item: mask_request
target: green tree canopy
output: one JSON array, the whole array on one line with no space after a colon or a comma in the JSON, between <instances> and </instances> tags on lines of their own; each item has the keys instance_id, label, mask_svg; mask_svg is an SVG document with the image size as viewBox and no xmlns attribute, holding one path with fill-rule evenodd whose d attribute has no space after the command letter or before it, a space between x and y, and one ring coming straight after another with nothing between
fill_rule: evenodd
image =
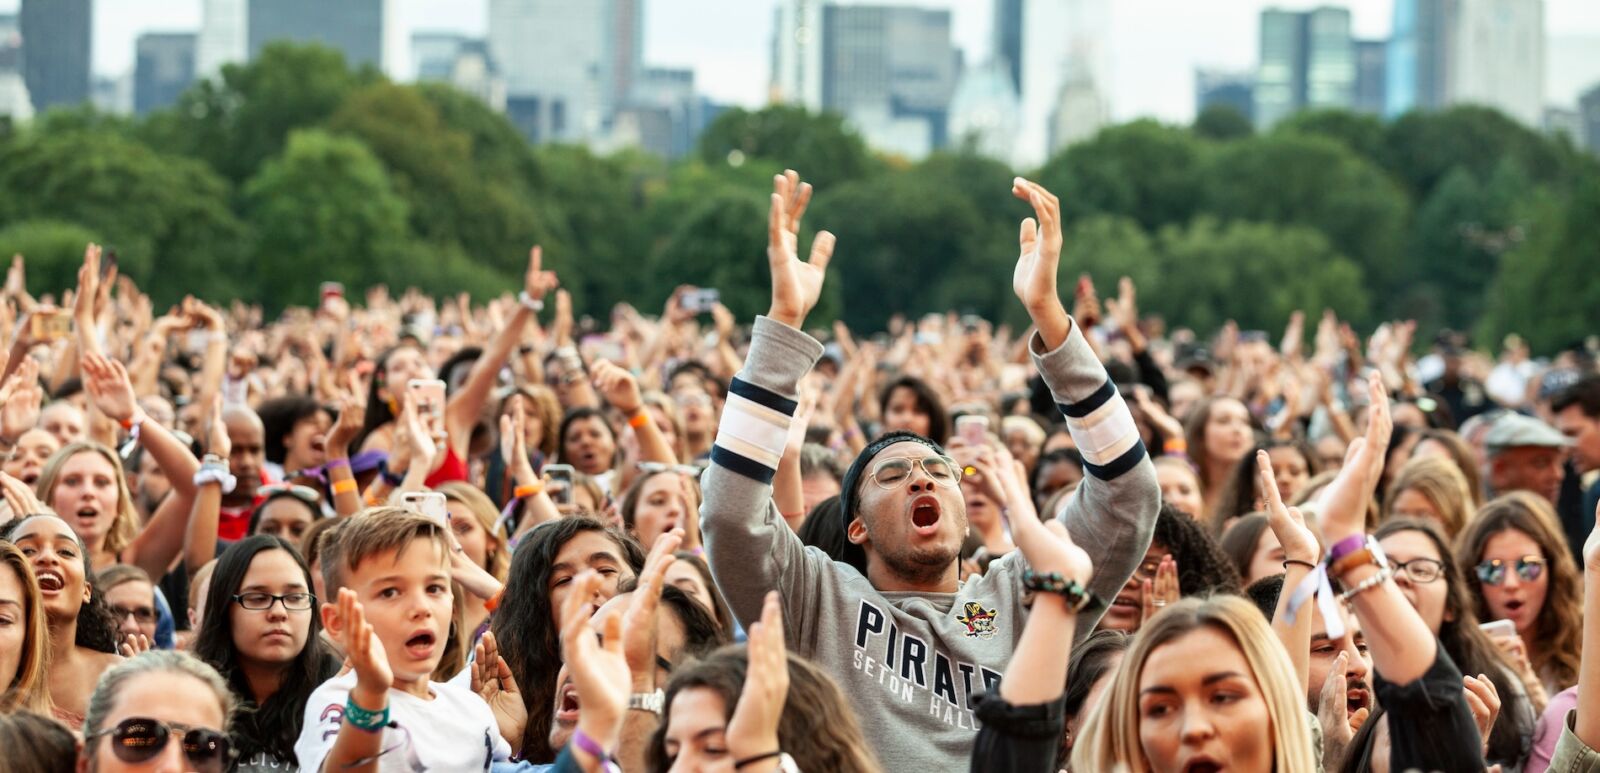
<instances>
[{"instance_id":1,"label":"green tree canopy","mask_svg":"<svg viewBox=\"0 0 1600 773\"><path fill-rule=\"evenodd\" d=\"M767 159L796 170L821 189L874 174L880 166L858 134L845 126L842 117L834 113L812 113L795 106L770 106L756 111L733 108L722 113L704 130L698 141L698 156L707 165L741 163L753 159Z\"/></svg>"},{"instance_id":2,"label":"green tree canopy","mask_svg":"<svg viewBox=\"0 0 1600 773\"><path fill-rule=\"evenodd\" d=\"M1543 193L1527 204L1527 238L1505 255L1498 268L1498 275L1488 295L1488 308L1479 330L1484 340L1496 340L1508 333L1520 333L1535 351L1551 352L1580 343L1600 330L1600 283L1591 280L1600 250L1600 179L1590 177L1577 184L1568 198Z\"/></svg>"},{"instance_id":3,"label":"green tree canopy","mask_svg":"<svg viewBox=\"0 0 1600 773\"><path fill-rule=\"evenodd\" d=\"M1047 162L1037 173L1037 181L1060 196L1064 219L1074 220L1096 214L1119 215L1132 218L1148 229L1171 223L1185 223L1197 212L1206 147L1184 128L1164 125L1151 120L1142 120L1105 129L1092 139L1071 146Z\"/></svg>"}]
</instances>

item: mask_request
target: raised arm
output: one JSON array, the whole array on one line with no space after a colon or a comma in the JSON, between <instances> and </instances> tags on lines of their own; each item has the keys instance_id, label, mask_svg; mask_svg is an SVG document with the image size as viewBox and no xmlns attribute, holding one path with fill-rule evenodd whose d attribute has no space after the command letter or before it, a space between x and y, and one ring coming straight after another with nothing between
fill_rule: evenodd
<instances>
[{"instance_id":1,"label":"raised arm","mask_svg":"<svg viewBox=\"0 0 1600 773\"><path fill-rule=\"evenodd\" d=\"M1067 313L1056 289L1062 243L1059 200L1039 185L1017 177L1012 194L1031 203L1038 217L1023 220L1020 237L1021 251L1013 277L1013 288L1038 330L1029 347L1036 366L1049 387L1085 462L1086 477L1057 516L1068 528L1073 541L1101 559L1090 588L1105 599L1114 596L1132 574L1148 548L1160 502L1159 486L1131 413L1077 325ZM1088 635L1098 621L1098 614L1083 614L1077 621L1079 637Z\"/></svg>"},{"instance_id":2,"label":"raised arm","mask_svg":"<svg viewBox=\"0 0 1600 773\"><path fill-rule=\"evenodd\" d=\"M1583 630L1575 729L1578 739L1591 749L1600 749L1600 518L1597 518L1597 525L1583 546L1584 574Z\"/></svg>"},{"instance_id":3,"label":"raised arm","mask_svg":"<svg viewBox=\"0 0 1600 773\"><path fill-rule=\"evenodd\" d=\"M531 248L520 301L503 328L496 333L490 345L477 362L463 385L449 401L446 408L446 427L452 446L464 450L473 427L494 387L499 373L522 338L524 329L537 309L542 309L544 297L559 284L555 273L542 269L542 250L538 245ZM470 311L463 305L463 319L470 319Z\"/></svg>"},{"instance_id":4,"label":"raised arm","mask_svg":"<svg viewBox=\"0 0 1600 773\"><path fill-rule=\"evenodd\" d=\"M138 433L138 441L168 477L172 486L172 495L162 502L145 526L124 550L119 560L139 567L155 578L165 575L171 563L182 552L186 524L196 492L194 477L201 466L190 450L169 431L156 422L148 420L138 407L127 372L122 364L99 355L87 355L82 360L84 385L93 403L107 417Z\"/></svg>"},{"instance_id":5,"label":"raised arm","mask_svg":"<svg viewBox=\"0 0 1600 773\"><path fill-rule=\"evenodd\" d=\"M796 172L776 176L769 214L768 264L771 271L772 297L768 315L756 319L745 365L733 380L703 483L704 497L701 514L708 559L719 586L726 589L730 605L743 623L750 624L760 617L765 589L781 587L790 610L801 609L807 579L803 547L772 504L772 483L797 406L797 384L822 355L822 345L799 330L817 301L835 240L827 231L816 235L809 262L802 262L797 256L799 224L812 189L800 183Z\"/></svg>"}]
</instances>

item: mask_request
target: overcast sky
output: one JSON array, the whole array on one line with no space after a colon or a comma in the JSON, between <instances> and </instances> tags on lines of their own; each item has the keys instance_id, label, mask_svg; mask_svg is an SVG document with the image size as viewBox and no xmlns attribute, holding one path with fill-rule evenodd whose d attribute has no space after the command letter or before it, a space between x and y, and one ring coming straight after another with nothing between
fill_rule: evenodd
<instances>
[{"instance_id":1,"label":"overcast sky","mask_svg":"<svg viewBox=\"0 0 1600 773\"><path fill-rule=\"evenodd\" d=\"M1249 69L1256 61L1257 14L1266 7L1306 8L1339 0L1113 0L1111 99L1118 120L1147 116L1186 122L1193 114L1193 73L1195 66ZM765 99L774 0L646 0L646 62L656 65L693 67L700 91L718 101L757 107ZM1551 104L1573 104L1579 90L1600 81L1600 0L1546 0L1546 21L1551 40L1546 96ZM134 40L141 32L197 29L200 19L200 0L96 0L94 69L98 74L117 75L132 69ZM391 0L403 35L422 29L457 30L481 35L486 27L487 0ZM957 45L965 50L968 63L983 62L989 55L992 0L874 0L883 4L907 4L952 8ZM1386 38L1391 24L1392 0L1347 0L1358 37ZM392 76L409 72L409 52L401 51L389 62ZM21 0L0 0L0 10L14 10Z\"/></svg>"}]
</instances>

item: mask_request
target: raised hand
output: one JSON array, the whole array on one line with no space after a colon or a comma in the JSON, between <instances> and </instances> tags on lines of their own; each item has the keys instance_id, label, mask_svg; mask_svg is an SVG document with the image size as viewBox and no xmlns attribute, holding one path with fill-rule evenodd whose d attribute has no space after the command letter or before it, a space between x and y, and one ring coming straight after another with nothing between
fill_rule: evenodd
<instances>
[{"instance_id":1,"label":"raised hand","mask_svg":"<svg viewBox=\"0 0 1600 773\"><path fill-rule=\"evenodd\" d=\"M731 757L736 760L769 753L780 749L778 730L789 687L789 677L780 596L775 590L766 595L761 620L749 628L747 648L748 666L742 691L725 735Z\"/></svg>"},{"instance_id":2,"label":"raised hand","mask_svg":"<svg viewBox=\"0 0 1600 773\"><path fill-rule=\"evenodd\" d=\"M559 281L554 271L542 270L542 248L536 244L530 249L529 260L524 279L524 290L532 299L542 301L547 294L559 286Z\"/></svg>"},{"instance_id":3,"label":"raised hand","mask_svg":"<svg viewBox=\"0 0 1600 773\"><path fill-rule=\"evenodd\" d=\"M1136 289L1131 278L1124 276L1119 281L1119 297L1105 300L1105 305L1109 314L1122 330L1138 329L1139 315L1136 298Z\"/></svg>"},{"instance_id":4,"label":"raised hand","mask_svg":"<svg viewBox=\"0 0 1600 773\"><path fill-rule=\"evenodd\" d=\"M1375 372L1369 375L1368 386L1370 403L1367 435L1352 442L1339 475L1323 494L1323 504L1320 521L1325 540L1331 544L1351 535L1363 532L1368 503L1381 470L1393 425L1389 410L1388 399L1379 374Z\"/></svg>"},{"instance_id":5,"label":"raised hand","mask_svg":"<svg viewBox=\"0 0 1600 773\"><path fill-rule=\"evenodd\" d=\"M1012 538L1031 569L1040 573L1059 572L1066 580L1075 580L1086 588L1093 573L1093 563L1086 551L1074 543L1063 525L1056 518L1042 523L1020 471L1020 465L1001 450L993 450L997 461L982 472L986 481L994 483L1005 495L997 500L1006 510L1012 526Z\"/></svg>"},{"instance_id":6,"label":"raised hand","mask_svg":"<svg viewBox=\"0 0 1600 773\"><path fill-rule=\"evenodd\" d=\"M343 588L338 592L337 613L342 625L335 635L336 641L344 651L347 663L357 674L357 689L366 695L369 701L378 696L385 696L393 683L393 671L388 661L384 647L370 623L365 621L364 610L353 589ZM370 703L358 701L358 705L367 710L378 710L383 704L375 706Z\"/></svg>"},{"instance_id":7,"label":"raised hand","mask_svg":"<svg viewBox=\"0 0 1600 773\"><path fill-rule=\"evenodd\" d=\"M623 652L631 673L634 692L648 692L656 689L656 614L664 586L666 570L676 561L675 552L683 540L684 531L676 528L658 537L638 577L637 585L629 600L629 606L623 615L622 632Z\"/></svg>"},{"instance_id":8,"label":"raised hand","mask_svg":"<svg viewBox=\"0 0 1600 773\"><path fill-rule=\"evenodd\" d=\"M38 379L39 369L38 363L32 356L23 356L19 365L0 391L3 396L3 404L0 408L0 439L13 446L24 433L36 426L40 414L43 395Z\"/></svg>"},{"instance_id":9,"label":"raised hand","mask_svg":"<svg viewBox=\"0 0 1600 773\"><path fill-rule=\"evenodd\" d=\"M1062 236L1059 199L1040 185L1018 177L1013 180L1012 192L1015 197L1031 203L1036 216L1022 220L1019 238L1020 252L1013 277L1013 290L1032 318L1046 346L1051 349L1058 347L1070 332L1071 324L1058 293L1057 278L1063 241Z\"/></svg>"},{"instance_id":10,"label":"raised hand","mask_svg":"<svg viewBox=\"0 0 1600 773\"><path fill-rule=\"evenodd\" d=\"M21 254L14 254L6 276L5 289L6 294L16 298L26 294L25 259Z\"/></svg>"},{"instance_id":11,"label":"raised hand","mask_svg":"<svg viewBox=\"0 0 1600 773\"><path fill-rule=\"evenodd\" d=\"M349 446L359 434L363 425L366 406L364 397L358 389L340 399L338 418L325 439L325 454L328 459L344 459L349 457Z\"/></svg>"},{"instance_id":12,"label":"raised hand","mask_svg":"<svg viewBox=\"0 0 1600 773\"><path fill-rule=\"evenodd\" d=\"M578 729L614 753L618 746L632 682L631 673L623 653L622 618L614 614L605 619L602 643L597 640L590 620L595 610L592 600L601 583L600 574L588 569L575 577L572 589L562 604L561 625L562 656L577 691L581 708Z\"/></svg>"},{"instance_id":13,"label":"raised hand","mask_svg":"<svg viewBox=\"0 0 1600 773\"><path fill-rule=\"evenodd\" d=\"M1342 757L1354 735L1366 721L1369 709L1363 708L1350 715L1348 710L1347 693L1347 672L1349 657L1348 652L1339 652L1320 690L1317 715L1324 739L1324 756L1335 759Z\"/></svg>"},{"instance_id":14,"label":"raised hand","mask_svg":"<svg viewBox=\"0 0 1600 773\"><path fill-rule=\"evenodd\" d=\"M1166 439L1182 439L1185 435L1183 425L1174 418L1158 403L1150 397L1148 388L1141 387L1132 390L1135 402L1147 420L1160 431Z\"/></svg>"},{"instance_id":15,"label":"raised hand","mask_svg":"<svg viewBox=\"0 0 1600 773\"><path fill-rule=\"evenodd\" d=\"M1154 580L1142 580L1142 619L1147 621L1166 607L1176 603L1180 599L1181 594L1175 557L1168 555L1163 557L1159 563Z\"/></svg>"},{"instance_id":16,"label":"raised hand","mask_svg":"<svg viewBox=\"0 0 1600 773\"><path fill-rule=\"evenodd\" d=\"M788 170L774 177L774 191L770 199L768 256L772 287L771 305L767 317L798 329L819 298L827 266L831 259L836 239L830 232L820 231L814 238L808 262L801 262L798 257L798 236L802 217L812 195L812 187L807 183L801 183L797 171Z\"/></svg>"},{"instance_id":17,"label":"raised hand","mask_svg":"<svg viewBox=\"0 0 1600 773\"><path fill-rule=\"evenodd\" d=\"M51 512L49 508L45 507L35 494L32 488L20 480L0 471L0 492L11 511L12 517L19 518L31 514Z\"/></svg>"},{"instance_id":18,"label":"raised hand","mask_svg":"<svg viewBox=\"0 0 1600 773\"><path fill-rule=\"evenodd\" d=\"M1480 674L1476 677L1469 675L1464 676L1464 693L1467 704L1472 713L1483 742L1483 750L1486 754L1490 736L1501 707L1502 701L1493 682L1485 675Z\"/></svg>"},{"instance_id":19,"label":"raised hand","mask_svg":"<svg viewBox=\"0 0 1600 773\"><path fill-rule=\"evenodd\" d=\"M615 364L605 360L597 360L591 366L590 371L596 389L610 405L629 416L636 414L642 405L642 397L636 380L630 372Z\"/></svg>"},{"instance_id":20,"label":"raised hand","mask_svg":"<svg viewBox=\"0 0 1600 773\"><path fill-rule=\"evenodd\" d=\"M74 309L73 315L79 327L80 335L87 335L95 322L95 305L99 290L101 250L99 245L91 243L86 246L83 263L78 272L78 286L73 305Z\"/></svg>"},{"instance_id":21,"label":"raised hand","mask_svg":"<svg viewBox=\"0 0 1600 773\"><path fill-rule=\"evenodd\" d=\"M470 682L472 691L478 694L494 713L501 736L515 748L520 745L528 719L527 710L512 672L504 658L499 656L497 643L492 632L485 632L475 647L475 655L470 667L471 671Z\"/></svg>"},{"instance_id":22,"label":"raised hand","mask_svg":"<svg viewBox=\"0 0 1600 773\"><path fill-rule=\"evenodd\" d=\"M153 648L150 639L140 632L136 634L127 634L121 637L118 647L119 653L125 658L132 658Z\"/></svg>"},{"instance_id":23,"label":"raised hand","mask_svg":"<svg viewBox=\"0 0 1600 773\"><path fill-rule=\"evenodd\" d=\"M84 378L83 383L95 406L107 417L122 423L130 422L139 411L135 393L126 369L120 362L109 359L100 354L86 353L81 358L80 363Z\"/></svg>"},{"instance_id":24,"label":"raised hand","mask_svg":"<svg viewBox=\"0 0 1600 773\"><path fill-rule=\"evenodd\" d=\"M1315 535L1306 524L1300 509L1285 507L1268 454L1264 449L1256 453L1258 469L1258 484L1263 492L1267 505L1266 509L1270 528L1283 547L1285 559L1315 564L1319 561L1321 550Z\"/></svg>"}]
</instances>

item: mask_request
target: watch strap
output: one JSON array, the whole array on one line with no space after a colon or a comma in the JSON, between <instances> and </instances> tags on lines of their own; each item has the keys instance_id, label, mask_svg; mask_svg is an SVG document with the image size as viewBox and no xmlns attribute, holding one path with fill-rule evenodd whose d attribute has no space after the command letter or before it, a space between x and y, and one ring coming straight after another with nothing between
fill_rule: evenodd
<instances>
[{"instance_id":1,"label":"watch strap","mask_svg":"<svg viewBox=\"0 0 1600 773\"><path fill-rule=\"evenodd\" d=\"M628 710L648 711L660 715L664 708L664 691L659 688L651 692L632 693L629 698Z\"/></svg>"}]
</instances>

